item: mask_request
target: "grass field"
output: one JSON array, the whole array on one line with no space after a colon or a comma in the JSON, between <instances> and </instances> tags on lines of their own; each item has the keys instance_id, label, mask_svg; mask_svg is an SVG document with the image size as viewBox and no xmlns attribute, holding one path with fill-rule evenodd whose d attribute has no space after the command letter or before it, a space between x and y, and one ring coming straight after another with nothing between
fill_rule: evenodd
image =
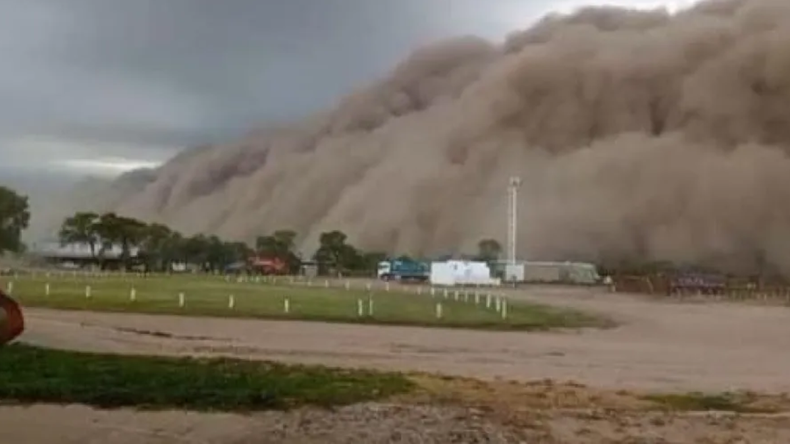
<instances>
[{"instance_id":1,"label":"grass field","mask_svg":"<svg viewBox=\"0 0 790 444\"><path fill-rule=\"evenodd\" d=\"M350 370L338 370L316 366L298 366L228 359L200 359L109 355L50 350L16 344L3 348L0 358L0 401L23 403L77 403L106 408L133 406L139 408L239 411L285 409L307 405L328 407L378 399L409 391L414 386L407 378L398 374Z\"/></svg>"},{"instance_id":2,"label":"grass field","mask_svg":"<svg viewBox=\"0 0 790 444\"><path fill-rule=\"evenodd\" d=\"M2 278L2 284L24 306L77 310L108 311L124 311L150 313L308 320L320 321L513 330L542 330L556 328L602 327L609 324L606 320L579 312L526 303L507 301L486 290L434 290L433 295L428 287L394 287L389 291L380 285L368 289L366 282L337 281L293 282L286 278L276 280L239 280L216 276L191 275L142 277L135 275L90 275L78 274L52 275L38 274Z\"/></svg>"}]
</instances>

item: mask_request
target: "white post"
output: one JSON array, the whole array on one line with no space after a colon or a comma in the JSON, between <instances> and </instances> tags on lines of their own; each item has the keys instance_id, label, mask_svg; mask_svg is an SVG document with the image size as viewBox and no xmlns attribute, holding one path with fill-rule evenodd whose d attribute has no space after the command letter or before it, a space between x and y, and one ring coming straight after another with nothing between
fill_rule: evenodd
<instances>
[{"instance_id":1,"label":"white post","mask_svg":"<svg viewBox=\"0 0 790 444\"><path fill-rule=\"evenodd\" d=\"M374 301L371 295L368 300L368 316L372 317L374 313Z\"/></svg>"},{"instance_id":2,"label":"white post","mask_svg":"<svg viewBox=\"0 0 790 444\"><path fill-rule=\"evenodd\" d=\"M420 286L418 286L417 290L417 294L420 295L422 295L422 287Z\"/></svg>"},{"instance_id":3,"label":"white post","mask_svg":"<svg viewBox=\"0 0 790 444\"><path fill-rule=\"evenodd\" d=\"M307 285L308 287L312 287L312 280L308 280Z\"/></svg>"},{"instance_id":4,"label":"white post","mask_svg":"<svg viewBox=\"0 0 790 444\"><path fill-rule=\"evenodd\" d=\"M46 283L45 286L45 296L50 296L51 292L51 287L49 283Z\"/></svg>"},{"instance_id":5,"label":"white post","mask_svg":"<svg viewBox=\"0 0 790 444\"><path fill-rule=\"evenodd\" d=\"M346 280L345 285L345 289L349 291L351 286L350 281Z\"/></svg>"},{"instance_id":6,"label":"white post","mask_svg":"<svg viewBox=\"0 0 790 444\"><path fill-rule=\"evenodd\" d=\"M432 299L435 295L435 287L432 286L430 289L430 292Z\"/></svg>"},{"instance_id":7,"label":"white post","mask_svg":"<svg viewBox=\"0 0 790 444\"><path fill-rule=\"evenodd\" d=\"M358 317L363 317L364 315L364 304L362 299L358 299L357 303L357 307Z\"/></svg>"},{"instance_id":8,"label":"white post","mask_svg":"<svg viewBox=\"0 0 790 444\"><path fill-rule=\"evenodd\" d=\"M325 280L324 282L324 286L325 288L329 288L330 285L328 280Z\"/></svg>"},{"instance_id":9,"label":"white post","mask_svg":"<svg viewBox=\"0 0 790 444\"><path fill-rule=\"evenodd\" d=\"M448 290L445 288L443 291L443 295L444 299L448 299Z\"/></svg>"},{"instance_id":10,"label":"white post","mask_svg":"<svg viewBox=\"0 0 790 444\"><path fill-rule=\"evenodd\" d=\"M501 308L502 306L500 297L497 296L495 299L495 309L497 312L501 312Z\"/></svg>"},{"instance_id":11,"label":"white post","mask_svg":"<svg viewBox=\"0 0 790 444\"><path fill-rule=\"evenodd\" d=\"M130 300L131 302L135 302L136 300L136 290L133 286L130 291Z\"/></svg>"},{"instance_id":12,"label":"white post","mask_svg":"<svg viewBox=\"0 0 790 444\"><path fill-rule=\"evenodd\" d=\"M469 301L469 293L470 292L466 291L464 293L464 302L468 303Z\"/></svg>"},{"instance_id":13,"label":"white post","mask_svg":"<svg viewBox=\"0 0 790 444\"><path fill-rule=\"evenodd\" d=\"M181 292L180 294L179 292L179 307L184 308L186 300L185 299L185 293Z\"/></svg>"},{"instance_id":14,"label":"white post","mask_svg":"<svg viewBox=\"0 0 790 444\"><path fill-rule=\"evenodd\" d=\"M290 313L290 302L288 298L285 298L284 300L283 307L285 315Z\"/></svg>"},{"instance_id":15,"label":"white post","mask_svg":"<svg viewBox=\"0 0 790 444\"><path fill-rule=\"evenodd\" d=\"M490 293L486 295L486 309L490 309L492 304L492 297Z\"/></svg>"},{"instance_id":16,"label":"white post","mask_svg":"<svg viewBox=\"0 0 790 444\"><path fill-rule=\"evenodd\" d=\"M391 283L387 282L385 284L385 291L389 292L390 290L390 284Z\"/></svg>"},{"instance_id":17,"label":"white post","mask_svg":"<svg viewBox=\"0 0 790 444\"><path fill-rule=\"evenodd\" d=\"M508 310L507 299L503 298L501 302L501 315L503 320L506 320L508 315Z\"/></svg>"},{"instance_id":18,"label":"white post","mask_svg":"<svg viewBox=\"0 0 790 444\"><path fill-rule=\"evenodd\" d=\"M14 287L14 283L13 281L9 281L7 285L7 292L10 296L13 292Z\"/></svg>"},{"instance_id":19,"label":"white post","mask_svg":"<svg viewBox=\"0 0 790 444\"><path fill-rule=\"evenodd\" d=\"M475 305L479 305L480 303L480 294L476 292L475 295Z\"/></svg>"},{"instance_id":20,"label":"white post","mask_svg":"<svg viewBox=\"0 0 790 444\"><path fill-rule=\"evenodd\" d=\"M436 305L436 318L438 319L442 319L443 315L443 309L442 304L441 302L437 302Z\"/></svg>"},{"instance_id":21,"label":"white post","mask_svg":"<svg viewBox=\"0 0 790 444\"><path fill-rule=\"evenodd\" d=\"M459 291L456 290L454 293L454 297L455 301L459 301Z\"/></svg>"},{"instance_id":22,"label":"white post","mask_svg":"<svg viewBox=\"0 0 790 444\"><path fill-rule=\"evenodd\" d=\"M90 286L86 286L85 291L85 297L89 299L92 297L92 290Z\"/></svg>"},{"instance_id":23,"label":"white post","mask_svg":"<svg viewBox=\"0 0 790 444\"><path fill-rule=\"evenodd\" d=\"M235 308L235 299L234 295L230 295L229 297L228 304L228 308L232 310Z\"/></svg>"}]
</instances>

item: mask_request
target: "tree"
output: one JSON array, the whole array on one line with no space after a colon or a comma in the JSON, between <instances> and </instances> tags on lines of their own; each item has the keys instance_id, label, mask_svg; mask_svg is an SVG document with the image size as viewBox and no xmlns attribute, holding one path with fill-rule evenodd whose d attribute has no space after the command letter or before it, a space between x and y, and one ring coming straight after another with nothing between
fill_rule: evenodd
<instances>
[{"instance_id":1,"label":"tree","mask_svg":"<svg viewBox=\"0 0 790 444\"><path fill-rule=\"evenodd\" d=\"M180 236L168 227L157 223L147 225L143 230L139 247L140 249L140 255L144 257L147 269L169 270L171 266L178 258L178 248L180 240Z\"/></svg>"},{"instance_id":2,"label":"tree","mask_svg":"<svg viewBox=\"0 0 790 444\"><path fill-rule=\"evenodd\" d=\"M24 246L21 240L21 233L28 227L30 219L30 215L28 198L7 187L0 186L0 253L7 252L19 252L23 250Z\"/></svg>"},{"instance_id":3,"label":"tree","mask_svg":"<svg viewBox=\"0 0 790 444\"><path fill-rule=\"evenodd\" d=\"M359 252L352 246L346 243L347 237L343 232L335 230L329 232L325 232L320 235L319 241L320 247L315 253L314 258L322 268L324 272L331 270L341 273L347 270L354 269L356 264L361 263Z\"/></svg>"},{"instance_id":4,"label":"tree","mask_svg":"<svg viewBox=\"0 0 790 444\"><path fill-rule=\"evenodd\" d=\"M482 261L491 262L499 259L501 255L502 251L501 244L497 240L493 239L482 239L478 244L478 255L477 259Z\"/></svg>"},{"instance_id":5,"label":"tree","mask_svg":"<svg viewBox=\"0 0 790 444\"><path fill-rule=\"evenodd\" d=\"M127 269L130 265L131 253L131 249L140 245L145 236L146 224L133 218L120 216L114 213L105 213L100 216L95 228L101 243L100 255L103 256L107 250L112 248L118 244L121 248L121 262Z\"/></svg>"},{"instance_id":6,"label":"tree","mask_svg":"<svg viewBox=\"0 0 790 444\"><path fill-rule=\"evenodd\" d=\"M96 247L99 242L99 238L96 229L97 224L99 221L99 215L92 212L79 212L65 219L62 224L59 233L59 238L61 245L74 244L86 244L89 246L92 258L96 259Z\"/></svg>"}]
</instances>

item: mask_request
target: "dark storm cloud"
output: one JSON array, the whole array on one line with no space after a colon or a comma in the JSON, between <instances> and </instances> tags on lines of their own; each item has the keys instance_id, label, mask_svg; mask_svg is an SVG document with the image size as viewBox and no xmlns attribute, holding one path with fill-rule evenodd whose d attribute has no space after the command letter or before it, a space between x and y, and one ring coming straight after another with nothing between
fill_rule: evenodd
<instances>
[{"instance_id":1,"label":"dark storm cloud","mask_svg":"<svg viewBox=\"0 0 790 444\"><path fill-rule=\"evenodd\" d=\"M263 122L295 118L318 107L327 106L354 85L384 72L413 46L461 32L495 36L506 31L499 18L512 18L513 8L529 11L518 4L504 0L480 13L481 1L472 0L321 0L0 0L0 104L0 151L30 135L85 140L86 146L98 141L131 142L136 146L189 146L222 140Z\"/></svg>"},{"instance_id":2,"label":"dark storm cloud","mask_svg":"<svg viewBox=\"0 0 790 444\"><path fill-rule=\"evenodd\" d=\"M385 72L414 48L439 39L467 33L497 39L552 9L579 5L583 0L95 0L0 0L0 163L0 169L19 166L29 161L31 168L41 156L61 153L65 159L73 155L121 155L156 160L172 155L175 149L227 140L266 122L296 119L309 112L332 105L341 95ZM41 137L47 138L46 149L39 149Z\"/></svg>"}]
</instances>

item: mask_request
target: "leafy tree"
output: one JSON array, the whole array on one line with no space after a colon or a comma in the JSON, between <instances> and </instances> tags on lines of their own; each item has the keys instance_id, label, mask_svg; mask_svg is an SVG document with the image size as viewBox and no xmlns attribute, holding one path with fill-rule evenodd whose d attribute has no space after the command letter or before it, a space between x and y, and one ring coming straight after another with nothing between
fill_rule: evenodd
<instances>
[{"instance_id":1,"label":"leafy tree","mask_svg":"<svg viewBox=\"0 0 790 444\"><path fill-rule=\"evenodd\" d=\"M209 238L201 233L184 239L180 249L185 262L199 266L205 270L208 266L210 255L209 250L211 247L211 242Z\"/></svg>"},{"instance_id":2,"label":"leafy tree","mask_svg":"<svg viewBox=\"0 0 790 444\"><path fill-rule=\"evenodd\" d=\"M100 240L96 229L100 218L98 214L91 212L79 212L65 219L62 224L59 233L59 238L61 245L72 244L84 244L89 245L91 256L95 261L97 252L96 247Z\"/></svg>"},{"instance_id":3,"label":"leafy tree","mask_svg":"<svg viewBox=\"0 0 790 444\"><path fill-rule=\"evenodd\" d=\"M325 232L320 235L319 242L320 246L314 256L324 272L331 270L341 273L347 270L353 270L360 261L360 254L354 247L346 243L347 237L345 233L335 230L329 232Z\"/></svg>"},{"instance_id":4,"label":"leafy tree","mask_svg":"<svg viewBox=\"0 0 790 444\"><path fill-rule=\"evenodd\" d=\"M502 246L497 240L493 239L484 239L478 242L478 255L477 259L482 261L491 262L499 259L502 253Z\"/></svg>"},{"instance_id":5,"label":"leafy tree","mask_svg":"<svg viewBox=\"0 0 790 444\"><path fill-rule=\"evenodd\" d=\"M127 269L130 264L131 254L131 248L140 245L145 236L146 224L138 220L132 218L120 216L114 213L106 213L100 216L95 228L99 238L102 243L100 254L102 256L115 245L120 245L121 249L121 261Z\"/></svg>"},{"instance_id":6,"label":"leafy tree","mask_svg":"<svg viewBox=\"0 0 790 444\"><path fill-rule=\"evenodd\" d=\"M30 219L30 215L28 198L7 187L0 186L0 254L7 251L14 252L19 252L23 250L24 246L21 240L21 233L28 227Z\"/></svg>"},{"instance_id":7,"label":"leafy tree","mask_svg":"<svg viewBox=\"0 0 790 444\"><path fill-rule=\"evenodd\" d=\"M146 226L143 230L139 246L141 256L145 258L147 268L152 269L163 270L170 269L172 263L178 260L179 256L178 246L181 241L180 235L163 224L154 223Z\"/></svg>"}]
</instances>

